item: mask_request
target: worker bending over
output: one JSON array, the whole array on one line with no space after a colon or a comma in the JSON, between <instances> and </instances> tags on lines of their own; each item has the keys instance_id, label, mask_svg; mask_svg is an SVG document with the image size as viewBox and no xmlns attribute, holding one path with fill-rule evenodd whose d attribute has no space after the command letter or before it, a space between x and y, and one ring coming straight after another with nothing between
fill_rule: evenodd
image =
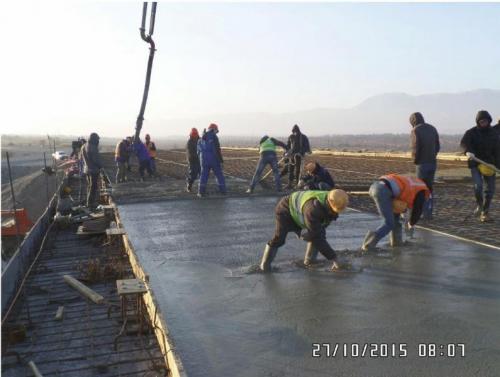
<instances>
[{"instance_id":1,"label":"worker bending over","mask_svg":"<svg viewBox=\"0 0 500 377\"><path fill-rule=\"evenodd\" d=\"M279 201L275 209L276 220L274 237L266 244L260 267L263 272L271 272L271 264L277 254L278 248L285 244L288 232L294 232L300 237L307 242L304 264L308 266L315 262L318 251L327 259L333 261L332 270L342 269L342 264L338 261L336 253L331 247L326 239L326 229L332 220L336 220L338 216L348 205L348 196L345 191L337 189L329 191L299 191L283 198Z\"/></svg>"},{"instance_id":2,"label":"worker bending over","mask_svg":"<svg viewBox=\"0 0 500 377\"><path fill-rule=\"evenodd\" d=\"M260 158L256 170L249 187L246 193L251 193L254 191L255 187L259 181L264 169L268 163L271 167L274 175L276 189L279 193L281 190L281 183L276 152L276 146L279 146L285 149L287 148L286 144L274 138L265 135L259 142L259 148Z\"/></svg>"},{"instance_id":3,"label":"worker bending over","mask_svg":"<svg viewBox=\"0 0 500 377\"><path fill-rule=\"evenodd\" d=\"M402 233L403 231L400 219L401 215L408 208L412 209L408 225L410 231L418 221L422 213L425 201L429 198L430 191L424 182L417 178L409 177L396 174L388 174L381 177L370 186L369 193L376 205L379 213L383 220L382 224L374 231L369 231L364 240L362 247L362 251L374 251L378 242L390 232L390 245L394 247L403 245Z\"/></svg>"},{"instance_id":4,"label":"worker bending over","mask_svg":"<svg viewBox=\"0 0 500 377\"><path fill-rule=\"evenodd\" d=\"M324 190L328 191L333 189L335 185L334 181L327 169L323 167L317 162L308 162L305 167L305 174L301 178L297 186L298 189L307 190Z\"/></svg>"},{"instance_id":5,"label":"worker bending over","mask_svg":"<svg viewBox=\"0 0 500 377\"><path fill-rule=\"evenodd\" d=\"M476 120L476 126L466 131L461 141L461 146L465 154L470 154L491 166L478 162L472 158L469 159L468 164L474 185L474 192L477 205L474 214L479 217L481 222L488 222L492 220L489 216L490 205L495 193L495 179L496 181L495 167L500 169L500 139L495 129L491 126L492 118L487 111L482 110L477 113ZM485 184L484 195L483 194L483 180Z\"/></svg>"}]
</instances>

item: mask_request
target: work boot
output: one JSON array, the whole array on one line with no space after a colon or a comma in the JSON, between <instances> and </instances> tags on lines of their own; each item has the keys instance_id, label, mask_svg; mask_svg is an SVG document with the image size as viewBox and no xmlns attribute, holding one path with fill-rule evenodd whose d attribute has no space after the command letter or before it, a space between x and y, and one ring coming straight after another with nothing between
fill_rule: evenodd
<instances>
[{"instance_id":1,"label":"work boot","mask_svg":"<svg viewBox=\"0 0 500 377\"><path fill-rule=\"evenodd\" d=\"M479 218L483 210L483 198L482 194L478 193L476 193L475 196L477 204L477 206L475 210L474 211L474 216Z\"/></svg>"},{"instance_id":2,"label":"work boot","mask_svg":"<svg viewBox=\"0 0 500 377\"><path fill-rule=\"evenodd\" d=\"M333 262L331 267L331 271L335 272L342 271L348 271L352 269L352 264L345 258L341 258L337 257Z\"/></svg>"},{"instance_id":3,"label":"work boot","mask_svg":"<svg viewBox=\"0 0 500 377\"><path fill-rule=\"evenodd\" d=\"M488 212L482 211L480 217L480 222L484 223L488 222L492 222L493 220L488 214Z\"/></svg>"},{"instance_id":4,"label":"work boot","mask_svg":"<svg viewBox=\"0 0 500 377\"><path fill-rule=\"evenodd\" d=\"M253 193L253 189L251 187L247 189L246 192L248 194L252 194Z\"/></svg>"},{"instance_id":5,"label":"work boot","mask_svg":"<svg viewBox=\"0 0 500 377\"><path fill-rule=\"evenodd\" d=\"M318 250L314 247L312 242L308 242L307 245L304 260L304 265L306 266L310 266L315 263L317 262L317 260Z\"/></svg>"},{"instance_id":6,"label":"work boot","mask_svg":"<svg viewBox=\"0 0 500 377\"><path fill-rule=\"evenodd\" d=\"M191 192L192 190L192 184L189 184L189 182L186 186L186 190L187 192Z\"/></svg>"},{"instance_id":7,"label":"work boot","mask_svg":"<svg viewBox=\"0 0 500 377\"><path fill-rule=\"evenodd\" d=\"M361 249L366 252L369 251L375 251L376 247L376 245L380 239L376 233L372 231L369 231L366 235L362 245Z\"/></svg>"},{"instance_id":8,"label":"work boot","mask_svg":"<svg viewBox=\"0 0 500 377\"><path fill-rule=\"evenodd\" d=\"M261 262L260 267L261 271L264 272L270 272L271 270L271 264L277 254L278 248L269 246L267 243L266 245Z\"/></svg>"},{"instance_id":9,"label":"work boot","mask_svg":"<svg viewBox=\"0 0 500 377\"><path fill-rule=\"evenodd\" d=\"M402 228L401 224L396 224L392 231L390 233L390 246L392 247L396 247L403 246L403 235Z\"/></svg>"}]
</instances>

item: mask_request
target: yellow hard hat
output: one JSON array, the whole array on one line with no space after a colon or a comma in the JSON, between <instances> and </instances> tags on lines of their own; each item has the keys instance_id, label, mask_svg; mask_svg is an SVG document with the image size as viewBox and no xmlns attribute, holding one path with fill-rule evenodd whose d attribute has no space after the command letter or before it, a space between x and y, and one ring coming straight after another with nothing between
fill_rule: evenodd
<instances>
[{"instance_id":1,"label":"yellow hard hat","mask_svg":"<svg viewBox=\"0 0 500 377\"><path fill-rule=\"evenodd\" d=\"M495 174L495 170L489 166L484 164L479 163L478 168L480 172L483 176L492 176Z\"/></svg>"},{"instance_id":2,"label":"yellow hard hat","mask_svg":"<svg viewBox=\"0 0 500 377\"><path fill-rule=\"evenodd\" d=\"M328 192L327 200L332 210L336 212L336 213L340 213L344 211L347 207L349 203L349 199L348 195L344 190L340 189L335 189Z\"/></svg>"},{"instance_id":3,"label":"yellow hard hat","mask_svg":"<svg viewBox=\"0 0 500 377\"><path fill-rule=\"evenodd\" d=\"M71 187L67 186L66 185L63 189L63 191L67 194L71 193L72 191Z\"/></svg>"},{"instance_id":4,"label":"yellow hard hat","mask_svg":"<svg viewBox=\"0 0 500 377\"><path fill-rule=\"evenodd\" d=\"M408 206L407 203L399 199L394 199L392 203L393 211L393 212L397 214L401 214L405 212Z\"/></svg>"}]
</instances>

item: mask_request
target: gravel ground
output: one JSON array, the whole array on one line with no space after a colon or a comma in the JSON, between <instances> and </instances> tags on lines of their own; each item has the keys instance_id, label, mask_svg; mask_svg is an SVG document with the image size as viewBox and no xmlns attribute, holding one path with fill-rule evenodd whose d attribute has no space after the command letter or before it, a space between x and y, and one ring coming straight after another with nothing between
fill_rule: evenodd
<instances>
[{"instance_id":1,"label":"gravel ground","mask_svg":"<svg viewBox=\"0 0 500 377\"><path fill-rule=\"evenodd\" d=\"M472 183L464 162L458 161L440 161L438 165L437 180L435 187L435 206L434 219L420 224L429 228L500 247L500 199L497 191L490 212L492 218L497 221L489 223L481 223L471 215L475 206ZM405 174L414 174L414 166L410 158L359 156L341 156L316 153L307 157L306 161L315 160L328 167L338 185L348 190L359 191L367 191L371 182L381 175L390 172ZM194 194L184 193L186 168L185 155L183 150L159 151L158 169L161 179L154 179L144 182L132 182L115 186L114 192L118 200L137 201L171 198L195 198ZM238 196L243 195L254 172L259 157L255 150L243 149L224 149L224 169L228 182L228 195ZM364 211L375 212L375 206L368 196L351 195L351 207ZM271 176L264 182L264 188L256 189L256 195L273 195ZM114 177L115 171L112 154L103 154L109 175ZM209 189L210 196L216 196L216 186L212 183ZM137 172L131 174L131 179L138 181ZM211 176L210 182L214 181Z\"/></svg>"}]
</instances>

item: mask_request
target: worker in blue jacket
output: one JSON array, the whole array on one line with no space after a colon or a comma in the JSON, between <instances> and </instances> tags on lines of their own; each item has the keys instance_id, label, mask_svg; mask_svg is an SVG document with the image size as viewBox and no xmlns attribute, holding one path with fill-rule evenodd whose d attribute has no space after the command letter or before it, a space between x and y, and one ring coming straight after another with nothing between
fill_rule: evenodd
<instances>
[{"instance_id":1,"label":"worker in blue jacket","mask_svg":"<svg viewBox=\"0 0 500 377\"><path fill-rule=\"evenodd\" d=\"M227 190L226 189L225 180L222 168L223 161L219 141L216 134L219 132L217 125L212 123L208 128L208 131L204 131L202 138L198 141L198 153L200 154L201 166L201 175L199 183L198 196L201 197L206 195L206 188L210 171L213 170L216 177L219 188L219 192L222 194L226 194Z\"/></svg>"},{"instance_id":2,"label":"worker in blue jacket","mask_svg":"<svg viewBox=\"0 0 500 377\"><path fill-rule=\"evenodd\" d=\"M140 139L141 138L135 138L133 148L139 162L139 173L142 181L145 177L145 170L147 171L150 178L153 174L151 167L150 159L150 155L148 149Z\"/></svg>"}]
</instances>

